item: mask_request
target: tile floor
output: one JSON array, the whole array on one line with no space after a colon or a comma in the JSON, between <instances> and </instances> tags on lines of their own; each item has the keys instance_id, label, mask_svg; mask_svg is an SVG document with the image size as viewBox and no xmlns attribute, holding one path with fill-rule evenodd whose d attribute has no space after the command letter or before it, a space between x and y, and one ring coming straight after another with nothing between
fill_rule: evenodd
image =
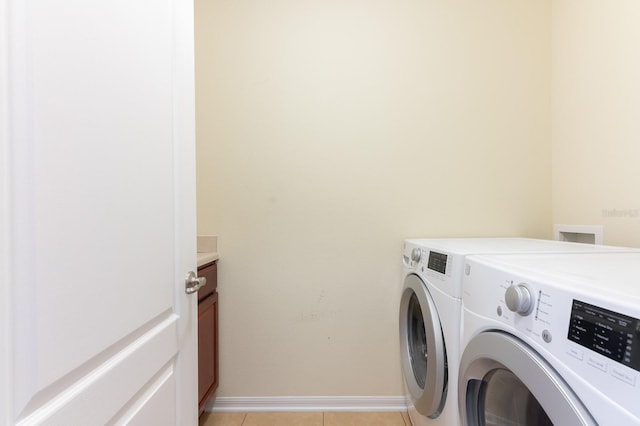
<instances>
[{"instance_id":1,"label":"tile floor","mask_svg":"<svg viewBox=\"0 0 640 426\"><path fill-rule=\"evenodd\" d=\"M199 426L412 426L407 412L261 412L239 413L217 413L204 412L200 418Z\"/></svg>"}]
</instances>

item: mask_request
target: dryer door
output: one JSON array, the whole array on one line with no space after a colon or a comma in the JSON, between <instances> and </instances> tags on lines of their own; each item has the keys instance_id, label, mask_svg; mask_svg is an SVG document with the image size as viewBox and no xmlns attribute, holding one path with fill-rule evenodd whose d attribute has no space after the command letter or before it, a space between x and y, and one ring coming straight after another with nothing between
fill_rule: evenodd
<instances>
[{"instance_id":1,"label":"dryer door","mask_svg":"<svg viewBox=\"0 0 640 426\"><path fill-rule=\"evenodd\" d=\"M440 320L434 302L422 280L416 275L411 274L406 277L400 305L400 340L402 364L405 382L409 391L415 409L424 416L435 418L441 413L447 395L447 367L446 350Z\"/></svg>"},{"instance_id":2,"label":"dryer door","mask_svg":"<svg viewBox=\"0 0 640 426\"><path fill-rule=\"evenodd\" d=\"M549 364L527 345L510 335L498 332L484 332L473 338L465 348L460 365L459 388L459 409L463 425L525 425L529 426L564 425L597 425L578 398Z\"/></svg>"}]
</instances>

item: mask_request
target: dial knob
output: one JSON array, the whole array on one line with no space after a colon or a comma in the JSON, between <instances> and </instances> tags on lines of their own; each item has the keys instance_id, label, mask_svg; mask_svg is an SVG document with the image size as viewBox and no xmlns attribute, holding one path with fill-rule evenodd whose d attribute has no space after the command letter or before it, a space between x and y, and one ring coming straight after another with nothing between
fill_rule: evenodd
<instances>
[{"instance_id":1,"label":"dial knob","mask_svg":"<svg viewBox=\"0 0 640 426\"><path fill-rule=\"evenodd\" d=\"M516 285L512 285L505 291L505 301L507 306L510 310L523 316L527 316L532 312L534 304L531 292L524 284L520 284Z\"/></svg>"},{"instance_id":2,"label":"dial knob","mask_svg":"<svg viewBox=\"0 0 640 426\"><path fill-rule=\"evenodd\" d=\"M415 262L418 262L421 258L421 249L419 248L414 248L411 253L411 260Z\"/></svg>"}]
</instances>

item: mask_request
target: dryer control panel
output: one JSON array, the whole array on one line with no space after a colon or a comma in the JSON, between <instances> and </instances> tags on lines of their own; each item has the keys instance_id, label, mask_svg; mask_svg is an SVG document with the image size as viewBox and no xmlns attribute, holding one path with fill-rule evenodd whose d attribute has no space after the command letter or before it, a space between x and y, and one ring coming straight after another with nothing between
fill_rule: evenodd
<instances>
[{"instance_id":1,"label":"dryer control panel","mask_svg":"<svg viewBox=\"0 0 640 426\"><path fill-rule=\"evenodd\" d=\"M632 317L579 300L573 299L570 322L568 332L568 339L619 363L640 372L640 320Z\"/></svg>"}]
</instances>

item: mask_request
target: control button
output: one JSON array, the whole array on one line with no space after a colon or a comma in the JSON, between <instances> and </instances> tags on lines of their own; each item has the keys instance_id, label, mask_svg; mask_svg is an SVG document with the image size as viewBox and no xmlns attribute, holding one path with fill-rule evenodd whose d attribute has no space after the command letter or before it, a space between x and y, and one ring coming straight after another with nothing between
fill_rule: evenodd
<instances>
[{"instance_id":1,"label":"control button","mask_svg":"<svg viewBox=\"0 0 640 426\"><path fill-rule=\"evenodd\" d=\"M607 371L607 363L604 361L591 357L589 357L587 361L588 365L592 366L605 372Z\"/></svg>"},{"instance_id":2,"label":"control button","mask_svg":"<svg viewBox=\"0 0 640 426\"><path fill-rule=\"evenodd\" d=\"M636 380L636 373L628 372L616 366L612 367L611 375L614 377L632 386L635 386Z\"/></svg>"},{"instance_id":3,"label":"control button","mask_svg":"<svg viewBox=\"0 0 640 426\"><path fill-rule=\"evenodd\" d=\"M578 348L570 347L567 353L571 356L581 361L583 360L583 355L584 355L582 350Z\"/></svg>"},{"instance_id":4,"label":"control button","mask_svg":"<svg viewBox=\"0 0 640 426\"><path fill-rule=\"evenodd\" d=\"M550 343L552 340L552 336L550 331L548 330L543 330L542 332L542 336L543 340L547 343Z\"/></svg>"},{"instance_id":5,"label":"control button","mask_svg":"<svg viewBox=\"0 0 640 426\"><path fill-rule=\"evenodd\" d=\"M501 317L503 313L502 308L501 306L498 306L496 312L497 310L497 314L500 318Z\"/></svg>"},{"instance_id":6,"label":"control button","mask_svg":"<svg viewBox=\"0 0 640 426\"><path fill-rule=\"evenodd\" d=\"M532 311L534 306L534 302L530 291L525 284L521 284L515 285L508 287L505 293L505 301L508 308L512 311L524 316L529 315Z\"/></svg>"},{"instance_id":7,"label":"control button","mask_svg":"<svg viewBox=\"0 0 640 426\"><path fill-rule=\"evenodd\" d=\"M467 264L465 264L465 275L470 275L470 273L471 265Z\"/></svg>"}]
</instances>

